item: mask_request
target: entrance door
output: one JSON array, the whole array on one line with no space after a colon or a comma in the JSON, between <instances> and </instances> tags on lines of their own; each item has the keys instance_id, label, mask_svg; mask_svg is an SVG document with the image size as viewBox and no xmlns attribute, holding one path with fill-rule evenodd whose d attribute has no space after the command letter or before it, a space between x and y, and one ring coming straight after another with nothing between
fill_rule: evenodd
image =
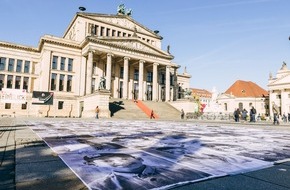
<instances>
[{"instance_id":1,"label":"entrance door","mask_svg":"<svg viewBox=\"0 0 290 190\"><path fill-rule=\"evenodd\" d=\"M119 98L123 98L123 81L120 81L119 95Z\"/></svg>"},{"instance_id":2,"label":"entrance door","mask_svg":"<svg viewBox=\"0 0 290 190\"><path fill-rule=\"evenodd\" d=\"M134 83L134 95L133 93L134 97L133 96L134 100L137 100L138 99L139 89L139 84L138 83Z\"/></svg>"},{"instance_id":3,"label":"entrance door","mask_svg":"<svg viewBox=\"0 0 290 190\"><path fill-rule=\"evenodd\" d=\"M147 85L147 100L152 101L152 85Z\"/></svg>"}]
</instances>

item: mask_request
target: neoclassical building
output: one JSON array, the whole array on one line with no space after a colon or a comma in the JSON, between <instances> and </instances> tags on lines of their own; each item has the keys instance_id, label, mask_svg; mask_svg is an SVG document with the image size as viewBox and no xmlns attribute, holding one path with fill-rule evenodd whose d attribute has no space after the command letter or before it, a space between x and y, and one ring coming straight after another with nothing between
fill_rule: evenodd
<instances>
[{"instance_id":1,"label":"neoclassical building","mask_svg":"<svg viewBox=\"0 0 290 190\"><path fill-rule=\"evenodd\" d=\"M41 38L37 47L31 47L5 42L0 42L0 88L26 90L26 103L16 104L1 101L0 106L1 114L31 115L76 117L85 116L92 116L94 108L98 105L103 111L104 116L109 116L107 105L101 102L107 102L108 93L111 98L130 99L135 99L147 101L176 101L181 88L177 78L182 80L183 76L176 73L179 66L172 61L174 57L170 52L169 45L166 51L162 50L162 38L157 31L152 31L136 21L130 16L124 13L112 14L104 14L77 12L61 38L47 34ZM32 105L32 91L53 92L53 105ZM103 80L103 86L99 86Z\"/></svg>"},{"instance_id":2,"label":"neoclassical building","mask_svg":"<svg viewBox=\"0 0 290 190\"><path fill-rule=\"evenodd\" d=\"M282 66L277 72L276 77L274 77L270 74L268 82L269 95L270 107L270 114L273 119L273 113L276 112L281 115L290 113L290 71L287 67L287 63L283 62Z\"/></svg>"}]
</instances>

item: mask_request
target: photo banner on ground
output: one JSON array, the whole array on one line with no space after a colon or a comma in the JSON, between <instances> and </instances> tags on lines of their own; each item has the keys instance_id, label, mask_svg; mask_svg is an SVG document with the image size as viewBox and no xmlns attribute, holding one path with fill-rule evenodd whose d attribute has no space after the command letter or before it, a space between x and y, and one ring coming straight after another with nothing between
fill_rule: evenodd
<instances>
[{"instance_id":1,"label":"photo banner on ground","mask_svg":"<svg viewBox=\"0 0 290 190\"><path fill-rule=\"evenodd\" d=\"M35 91L33 91L32 96L32 104L37 105L53 105L53 97L54 93L52 92Z\"/></svg>"},{"instance_id":2,"label":"photo banner on ground","mask_svg":"<svg viewBox=\"0 0 290 190\"><path fill-rule=\"evenodd\" d=\"M14 89L2 88L2 90L0 92L0 102L3 103L8 103L25 104L26 102L26 90L24 89Z\"/></svg>"}]
</instances>

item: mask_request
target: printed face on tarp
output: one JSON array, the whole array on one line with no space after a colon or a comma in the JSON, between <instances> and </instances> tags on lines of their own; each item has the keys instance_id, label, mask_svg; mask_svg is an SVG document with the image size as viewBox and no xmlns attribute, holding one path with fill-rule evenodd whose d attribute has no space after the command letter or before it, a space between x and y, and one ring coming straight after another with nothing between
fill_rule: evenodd
<instances>
[{"instance_id":1,"label":"printed face on tarp","mask_svg":"<svg viewBox=\"0 0 290 190\"><path fill-rule=\"evenodd\" d=\"M32 98L32 104L41 105L53 105L53 97L54 93L52 92L47 92L37 91L33 91Z\"/></svg>"}]
</instances>

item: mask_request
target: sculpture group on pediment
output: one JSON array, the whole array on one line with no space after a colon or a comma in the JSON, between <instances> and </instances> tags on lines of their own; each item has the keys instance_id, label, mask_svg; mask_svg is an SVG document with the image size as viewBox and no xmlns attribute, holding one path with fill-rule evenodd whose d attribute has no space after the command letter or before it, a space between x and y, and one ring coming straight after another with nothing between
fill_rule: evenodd
<instances>
[{"instance_id":1,"label":"sculpture group on pediment","mask_svg":"<svg viewBox=\"0 0 290 190\"><path fill-rule=\"evenodd\" d=\"M120 14L130 16L132 15L132 9L126 9L125 5L123 4L122 4L118 6L117 10L118 14Z\"/></svg>"}]
</instances>

